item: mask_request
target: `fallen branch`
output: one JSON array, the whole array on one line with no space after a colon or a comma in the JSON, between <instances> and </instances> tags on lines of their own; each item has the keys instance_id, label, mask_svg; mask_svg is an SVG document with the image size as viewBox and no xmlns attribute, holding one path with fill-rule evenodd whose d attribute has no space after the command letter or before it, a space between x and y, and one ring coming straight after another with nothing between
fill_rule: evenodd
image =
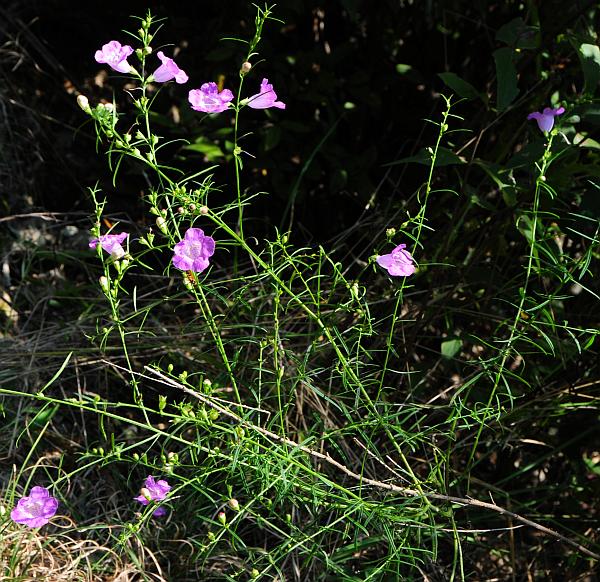
<instances>
[{"instance_id":1,"label":"fallen branch","mask_svg":"<svg viewBox=\"0 0 600 582\"><path fill-rule=\"evenodd\" d=\"M584 554L600 561L600 555L592 551L575 541L541 524L524 517L495 504L474 499L429 492L423 493L413 489L383 482L360 475L334 459L327 453L322 453L285 437L276 434L252 423L238 416L227 408L205 396L166 376L156 369L146 366L145 369L164 383L179 389L214 409L221 414L234 420L242 426L259 433L269 438L290 446L327 463L358 482L370 485L378 488L413 497L421 497L454 503L459 505L483 508L511 518L559 540L575 548ZM156 379L141 375L149 379Z\"/></svg>"}]
</instances>

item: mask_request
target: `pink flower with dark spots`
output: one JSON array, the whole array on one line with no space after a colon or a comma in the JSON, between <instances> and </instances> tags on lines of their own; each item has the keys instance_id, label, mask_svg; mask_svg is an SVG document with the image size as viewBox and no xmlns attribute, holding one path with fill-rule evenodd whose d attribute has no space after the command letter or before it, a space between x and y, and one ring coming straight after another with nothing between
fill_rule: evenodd
<instances>
[{"instance_id":1,"label":"pink flower with dark spots","mask_svg":"<svg viewBox=\"0 0 600 582\"><path fill-rule=\"evenodd\" d=\"M110 234L102 235L98 238L92 239L89 243L89 247L94 250L99 245L115 259L121 258L125 255L125 251L122 245L123 241L130 235L124 232L117 234Z\"/></svg>"},{"instance_id":2,"label":"pink flower with dark spots","mask_svg":"<svg viewBox=\"0 0 600 582\"><path fill-rule=\"evenodd\" d=\"M264 78L262 81L260 88L260 92L250 97L247 104L250 108L257 109L264 109L273 107L285 110L286 106L283 102L277 100L277 95L273 89L273 85L268 83L268 79Z\"/></svg>"},{"instance_id":3,"label":"pink flower with dark spots","mask_svg":"<svg viewBox=\"0 0 600 582\"><path fill-rule=\"evenodd\" d=\"M554 125L554 117L560 115L565 111L564 107L560 107L554 109L546 107L542 112L534 112L529 114L527 118L528 120L535 119L538 125L539 129L543 132L547 132L551 131Z\"/></svg>"},{"instance_id":4,"label":"pink flower with dark spots","mask_svg":"<svg viewBox=\"0 0 600 582\"><path fill-rule=\"evenodd\" d=\"M39 486L34 486L31 490L29 496L25 496L20 499L15 507L11 512L11 519L18 524L25 525L31 528L40 527L48 523L50 519L56 514L58 506L58 500L51 496L47 488Z\"/></svg>"},{"instance_id":5,"label":"pink flower with dark spots","mask_svg":"<svg viewBox=\"0 0 600 582\"><path fill-rule=\"evenodd\" d=\"M121 45L121 43L115 40L103 45L102 49L95 52L95 60L99 63L107 64L115 71L123 73L130 73L131 67L127 61L127 59L133 52L133 48L128 45Z\"/></svg>"},{"instance_id":6,"label":"pink flower with dark spots","mask_svg":"<svg viewBox=\"0 0 600 582\"><path fill-rule=\"evenodd\" d=\"M172 487L164 480L158 480L157 482L153 476L148 476L145 481L143 486L140 491L140 496L133 498L143 505L146 506L152 501L161 501L165 499ZM166 513L166 509L163 507L158 507L153 513L153 517L163 517Z\"/></svg>"},{"instance_id":7,"label":"pink flower with dark spots","mask_svg":"<svg viewBox=\"0 0 600 582\"><path fill-rule=\"evenodd\" d=\"M202 84L201 89L194 89L189 92L188 100L193 110L209 113L219 113L224 111L229 108L230 104L234 97L233 93L228 89L218 90L217 84L212 82Z\"/></svg>"},{"instance_id":8,"label":"pink flower with dark spots","mask_svg":"<svg viewBox=\"0 0 600 582\"><path fill-rule=\"evenodd\" d=\"M390 254L381 255L376 259L378 264L387 270L390 276L408 276L413 275L416 269L412 255L408 251L404 250L407 246L404 244L400 244L392 250Z\"/></svg>"},{"instance_id":9,"label":"pink flower with dark spots","mask_svg":"<svg viewBox=\"0 0 600 582\"><path fill-rule=\"evenodd\" d=\"M199 273L205 270L209 265L209 258L214 254L215 248L215 242L213 238L205 235L201 229L195 228L189 228L184 235L184 239L177 243L174 248L173 264L177 269Z\"/></svg>"},{"instance_id":10,"label":"pink flower with dark spots","mask_svg":"<svg viewBox=\"0 0 600 582\"><path fill-rule=\"evenodd\" d=\"M162 63L154 72L152 76L156 82L163 83L175 79L176 83L181 84L188 82L188 75L181 69L178 66L173 59L166 57L162 51L160 51L156 54Z\"/></svg>"}]
</instances>

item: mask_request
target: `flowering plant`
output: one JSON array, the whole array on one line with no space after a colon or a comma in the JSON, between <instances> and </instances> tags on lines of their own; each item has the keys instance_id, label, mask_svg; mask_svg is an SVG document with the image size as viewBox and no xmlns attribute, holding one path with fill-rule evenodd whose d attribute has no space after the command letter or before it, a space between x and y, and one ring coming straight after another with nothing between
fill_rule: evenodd
<instances>
[{"instance_id":1,"label":"flowering plant","mask_svg":"<svg viewBox=\"0 0 600 582\"><path fill-rule=\"evenodd\" d=\"M127 59L133 52L133 48L128 45L121 45L120 41L113 40L103 46L101 50L96 51L95 56L95 60L99 63L104 63L109 65L115 71L123 73L130 73L132 68Z\"/></svg>"},{"instance_id":2,"label":"flowering plant","mask_svg":"<svg viewBox=\"0 0 600 582\"><path fill-rule=\"evenodd\" d=\"M168 483L166 480L158 480L157 482L153 476L149 475L146 479L143 486L140 491L140 495L134 498L136 501L140 502L143 506L147 506L151 502L163 501L166 498L172 487ZM166 515L166 509L163 507L159 507L153 511L153 517L161 517Z\"/></svg>"},{"instance_id":3,"label":"flowering plant","mask_svg":"<svg viewBox=\"0 0 600 582\"><path fill-rule=\"evenodd\" d=\"M11 512L11 519L15 522L33 528L40 527L47 524L52 517L56 514L58 506L58 500L51 495L46 487L34 486L31 490L29 496L25 496L20 499L15 507Z\"/></svg>"},{"instance_id":4,"label":"flowering plant","mask_svg":"<svg viewBox=\"0 0 600 582\"><path fill-rule=\"evenodd\" d=\"M538 125L539 129L543 132L550 132L554 125L554 118L564 113L565 110L564 107L555 108L551 108L545 107L542 112L534 112L530 113L527 117L528 120L535 119Z\"/></svg>"},{"instance_id":5,"label":"flowering plant","mask_svg":"<svg viewBox=\"0 0 600 582\"><path fill-rule=\"evenodd\" d=\"M115 259L121 258L126 254L122 244L129 234L125 232L117 234L110 234L102 235L89 241L89 248L96 249L99 244L102 249L111 255Z\"/></svg>"},{"instance_id":6,"label":"flowering plant","mask_svg":"<svg viewBox=\"0 0 600 582\"><path fill-rule=\"evenodd\" d=\"M382 255L377 258L377 263L388 271L391 276L411 276L416 270L413 257L406 249L406 244L400 244L393 249L389 254Z\"/></svg>"},{"instance_id":7,"label":"flowering plant","mask_svg":"<svg viewBox=\"0 0 600 582\"><path fill-rule=\"evenodd\" d=\"M217 84L213 82L204 83L199 89L190 90L188 98L191 108L197 111L209 113L221 113L229 108L234 97L233 93L228 89L219 90Z\"/></svg>"}]
</instances>

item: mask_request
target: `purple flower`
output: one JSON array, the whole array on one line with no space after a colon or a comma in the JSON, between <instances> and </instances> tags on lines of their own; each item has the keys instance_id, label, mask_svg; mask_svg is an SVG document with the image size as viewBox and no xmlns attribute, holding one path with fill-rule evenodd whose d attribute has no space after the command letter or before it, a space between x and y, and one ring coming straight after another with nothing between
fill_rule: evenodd
<instances>
[{"instance_id":1,"label":"purple flower","mask_svg":"<svg viewBox=\"0 0 600 582\"><path fill-rule=\"evenodd\" d=\"M48 523L50 519L56 514L58 506L58 500L50 495L49 491L45 487L35 486L31 490L29 496L25 496L20 499L15 507L11 512L11 517L14 522L33 528L42 526Z\"/></svg>"},{"instance_id":2,"label":"purple flower","mask_svg":"<svg viewBox=\"0 0 600 582\"><path fill-rule=\"evenodd\" d=\"M102 49L95 52L95 60L99 63L104 63L109 65L115 71L123 73L130 73L131 67L127 61L127 59L133 52L133 48L128 45L121 45L121 43L115 40L103 45Z\"/></svg>"},{"instance_id":3,"label":"purple flower","mask_svg":"<svg viewBox=\"0 0 600 582\"><path fill-rule=\"evenodd\" d=\"M554 125L554 117L560 115L565 111L564 107L561 107L553 109L548 107L543 109L543 113L537 112L530 113L527 117L528 120L535 119L537 122L539 129L543 132L547 132L551 131Z\"/></svg>"},{"instance_id":4,"label":"purple flower","mask_svg":"<svg viewBox=\"0 0 600 582\"><path fill-rule=\"evenodd\" d=\"M286 109L286 105L282 102L277 100L277 96L272 85L268 83L268 79L264 78L262 81L260 88L260 93L254 95L249 98L247 105L254 109L264 109L274 107L282 109Z\"/></svg>"},{"instance_id":5,"label":"purple flower","mask_svg":"<svg viewBox=\"0 0 600 582\"><path fill-rule=\"evenodd\" d=\"M404 250L407 246L404 244L400 244L392 250L391 254L382 255L377 258L377 263L386 269L391 276L411 276L416 270L412 256L408 251Z\"/></svg>"},{"instance_id":6,"label":"purple flower","mask_svg":"<svg viewBox=\"0 0 600 582\"><path fill-rule=\"evenodd\" d=\"M200 89L190 90L188 99L193 110L209 113L219 113L225 111L229 106L234 97L233 93L229 89L224 89L219 92L217 84L212 82L202 84Z\"/></svg>"},{"instance_id":7,"label":"purple flower","mask_svg":"<svg viewBox=\"0 0 600 582\"><path fill-rule=\"evenodd\" d=\"M197 228L189 228L184 235L184 239L177 243L174 248L174 252L173 263L176 268L185 271L191 271L199 273L205 270L209 265L209 258L214 254L215 246L215 242L213 238L209 236L205 236L202 230Z\"/></svg>"},{"instance_id":8,"label":"purple flower","mask_svg":"<svg viewBox=\"0 0 600 582\"><path fill-rule=\"evenodd\" d=\"M126 255L122 245L123 242L130 234L125 232L117 234L110 234L102 235L98 238L92 239L89 243L89 248L94 249L100 244L103 250L110 254L114 259L118 259Z\"/></svg>"},{"instance_id":9,"label":"purple flower","mask_svg":"<svg viewBox=\"0 0 600 582\"><path fill-rule=\"evenodd\" d=\"M148 476L144 483L144 487L141 488L139 497L133 498L146 506L152 501L161 501L165 499L171 488L167 481L161 480L156 481L153 476ZM163 517L166 513L166 509L163 507L159 507L153 512L153 516L158 517Z\"/></svg>"},{"instance_id":10,"label":"purple flower","mask_svg":"<svg viewBox=\"0 0 600 582\"><path fill-rule=\"evenodd\" d=\"M188 82L188 75L182 70L178 66L173 59L166 57L162 51L160 51L156 54L162 63L154 72L152 76L156 82L162 83L174 79L178 84L182 84Z\"/></svg>"}]
</instances>

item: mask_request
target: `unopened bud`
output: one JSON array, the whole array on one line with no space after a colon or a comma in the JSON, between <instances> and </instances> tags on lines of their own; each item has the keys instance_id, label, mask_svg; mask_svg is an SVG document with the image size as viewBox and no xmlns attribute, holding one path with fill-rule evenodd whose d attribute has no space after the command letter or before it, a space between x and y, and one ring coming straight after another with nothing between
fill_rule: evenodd
<instances>
[{"instance_id":1,"label":"unopened bud","mask_svg":"<svg viewBox=\"0 0 600 582\"><path fill-rule=\"evenodd\" d=\"M188 207L191 212L194 212L196 209L196 205L192 203L192 204L188 205L190 206Z\"/></svg>"},{"instance_id":2,"label":"unopened bud","mask_svg":"<svg viewBox=\"0 0 600 582\"><path fill-rule=\"evenodd\" d=\"M147 45L144 49L144 53L147 55L149 55L151 54L153 50L152 47L148 46Z\"/></svg>"},{"instance_id":3,"label":"unopened bud","mask_svg":"<svg viewBox=\"0 0 600 582\"><path fill-rule=\"evenodd\" d=\"M156 224L159 229L163 234L167 234L168 233L167 222L163 216L158 216L156 220Z\"/></svg>"},{"instance_id":4,"label":"unopened bud","mask_svg":"<svg viewBox=\"0 0 600 582\"><path fill-rule=\"evenodd\" d=\"M235 511L239 511L240 510L240 506L238 500L234 498L230 498L232 499L229 499L228 504L231 509Z\"/></svg>"},{"instance_id":5,"label":"unopened bud","mask_svg":"<svg viewBox=\"0 0 600 582\"><path fill-rule=\"evenodd\" d=\"M251 70L252 66L252 65L250 62L246 61L241 65L240 72L241 75L246 75Z\"/></svg>"},{"instance_id":6,"label":"unopened bud","mask_svg":"<svg viewBox=\"0 0 600 582\"><path fill-rule=\"evenodd\" d=\"M209 210L207 206L205 205L204 205L200 207L199 212L200 214L204 215L208 214Z\"/></svg>"},{"instance_id":7,"label":"unopened bud","mask_svg":"<svg viewBox=\"0 0 600 582\"><path fill-rule=\"evenodd\" d=\"M386 229L386 235L388 238L392 238L396 233L396 229L392 227L393 228L390 228Z\"/></svg>"},{"instance_id":8,"label":"unopened bud","mask_svg":"<svg viewBox=\"0 0 600 582\"><path fill-rule=\"evenodd\" d=\"M83 111L87 113L91 113L91 110L88 99L85 95L80 94L77 98L77 102L79 106Z\"/></svg>"},{"instance_id":9,"label":"unopened bud","mask_svg":"<svg viewBox=\"0 0 600 582\"><path fill-rule=\"evenodd\" d=\"M219 522L223 525L225 525L227 521L226 515L224 511L223 513L222 511L218 513L217 518Z\"/></svg>"},{"instance_id":10,"label":"unopened bud","mask_svg":"<svg viewBox=\"0 0 600 582\"><path fill-rule=\"evenodd\" d=\"M194 286L195 278L192 272L188 271L188 272L183 273L183 282L185 287L190 291L194 290Z\"/></svg>"},{"instance_id":11,"label":"unopened bud","mask_svg":"<svg viewBox=\"0 0 600 582\"><path fill-rule=\"evenodd\" d=\"M110 286L109 282L106 276L101 276L99 279L99 283L101 288L104 292L108 293Z\"/></svg>"},{"instance_id":12,"label":"unopened bud","mask_svg":"<svg viewBox=\"0 0 600 582\"><path fill-rule=\"evenodd\" d=\"M181 206L177 208L177 210L178 214L182 215L185 214L185 209Z\"/></svg>"}]
</instances>

